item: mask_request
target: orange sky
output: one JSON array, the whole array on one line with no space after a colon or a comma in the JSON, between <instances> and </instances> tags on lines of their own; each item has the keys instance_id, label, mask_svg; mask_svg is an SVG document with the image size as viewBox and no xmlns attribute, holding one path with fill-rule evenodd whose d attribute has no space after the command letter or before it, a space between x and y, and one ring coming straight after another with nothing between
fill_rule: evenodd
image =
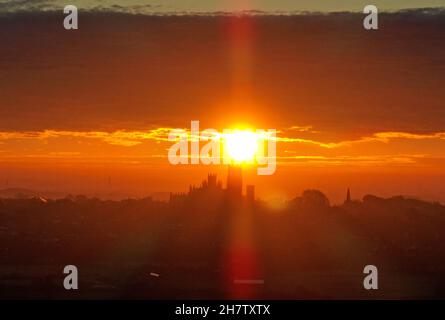
<instances>
[{"instance_id":1,"label":"orange sky","mask_svg":"<svg viewBox=\"0 0 445 320\"><path fill-rule=\"evenodd\" d=\"M189 183L199 183L210 170L225 176L223 167L173 167L167 162L168 128L189 128L191 120L200 120L202 128L223 129L241 123L257 128L278 130L278 169L273 177L260 177L248 172L246 181L257 185L258 194L263 198L292 197L307 188L320 188L335 202L342 201L347 187L351 187L356 198L368 193L380 195L406 194L445 202L445 192L442 186L445 174L445 111L443 107L445 70L444 15L386 15L381 18L382 28L377 32L366 32L361 29L361 15L235 18L223 17L153 17L100 14L86 14L78 31L68 32L54 26L60 22L58 16L37 14L0 17L0 36L4 44L0 52L0 175L4 180L0 187L24 187L32 189L94 194L144 195L159 191L186 191Z\"/></svg>"}]
</instances>

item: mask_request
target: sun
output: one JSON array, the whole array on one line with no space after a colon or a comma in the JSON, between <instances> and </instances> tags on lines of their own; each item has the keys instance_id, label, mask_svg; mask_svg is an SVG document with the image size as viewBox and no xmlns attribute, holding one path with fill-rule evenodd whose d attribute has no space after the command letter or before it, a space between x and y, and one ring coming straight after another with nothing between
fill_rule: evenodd
<instances>
[{"instance_id":1,"label":"sun","mask_svg":"<svg viewBox=\"0 0 445 320\"><path fill-rule=\"evenodd\" d=\"M234 161L238 163L246 163L253 162L256 153L258 148L258 139L257 135L253 132L249 130L235 130L230 133L225 134L224 138L225 142L225 149L229 157Z\"/></svg>"}]
</instances>

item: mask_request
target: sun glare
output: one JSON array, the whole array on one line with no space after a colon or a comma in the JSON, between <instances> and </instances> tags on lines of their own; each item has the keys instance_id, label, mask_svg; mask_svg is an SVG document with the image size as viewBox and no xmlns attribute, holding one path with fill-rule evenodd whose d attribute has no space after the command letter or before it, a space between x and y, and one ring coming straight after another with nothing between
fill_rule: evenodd
<instances>
[{"instance_id":1,"label":"sun glare","mask_svg":"<svg viewBox=\"0 0 445 320\"><path fill-rule=\"evenodd\" d=\"M257 135L253 132L248 130L236 130L232 132L225 135L225 145L226 151L228 155L233 161L241 163L242 162L251 162L253 161L258 148L258 139Z\"/></svg>"}]
</instances>

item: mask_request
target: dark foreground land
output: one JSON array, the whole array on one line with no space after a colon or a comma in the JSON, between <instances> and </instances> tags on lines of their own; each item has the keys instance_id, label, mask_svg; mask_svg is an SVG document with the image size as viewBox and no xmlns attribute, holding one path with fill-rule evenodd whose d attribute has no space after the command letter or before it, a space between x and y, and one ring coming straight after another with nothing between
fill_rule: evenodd
<instances>
[{"instance_id":1,"label":"dark foreground land","mask_svg":"<svg viewBox=\"0 0 445 320\"><path fill-rule=\"evenodd\" d=\"M341 206L330 206L328 200L319 191L307 191L281 208L271 208L259 201L231 197L221 189L199 189L189 194L175 197L169 202L159 202L148 199L113 201L103 201L79 196L59 200L33 199L0 199L0 298L84 298L89 299L112 298L120 299L139 298L159 299L170 298L248 298L295 299L376 298L380 299L407 298L445 298L445 207L439 204L398 197L384 199L373 196L365 196L362 201L350 201ZM63 268L67 265L76 265L79 271L79 290L69 292L63 288ZM377 266L379 271L379 290L363 290L363 267L370 264ZM257 280L248 284L243 280Z\"/></svg>"}]
</instances>

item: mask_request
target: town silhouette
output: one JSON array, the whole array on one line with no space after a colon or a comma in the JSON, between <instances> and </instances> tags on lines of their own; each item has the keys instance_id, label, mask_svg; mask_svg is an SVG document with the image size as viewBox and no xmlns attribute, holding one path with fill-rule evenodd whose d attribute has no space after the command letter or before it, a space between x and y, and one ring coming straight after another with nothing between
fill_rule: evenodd
<instances>
[{"instance_id":1,"label":"town silhouette","mask_svg":"<svg viewBox=\"0 0 445 320\"><path fill-rule=\"evenodd\" d=\"M354 199L353 190L346 189L343 205L331 205L328 198L319 190L307 190L278 208L256 198L254 185L244 185L242 167L229 165L226 183L210 173L200 186L190 186L188 193L171 193L169 202L147 198L116 201L76 196L54 199L19 194L0 200L0 276L1 298L70 298L93 299L107 298L140 299L197 299L201 298L302 299L374 298L378 299L409 298L445 298L445 235L445 205L397 196L385 199L368 194L360 200ZM79 290L69 292L62 287L64 265L76 265L79 271ZM363 285L363 267L374 264L379 270L379 290L364 290Z\"/></svg>"}]
</instances>

